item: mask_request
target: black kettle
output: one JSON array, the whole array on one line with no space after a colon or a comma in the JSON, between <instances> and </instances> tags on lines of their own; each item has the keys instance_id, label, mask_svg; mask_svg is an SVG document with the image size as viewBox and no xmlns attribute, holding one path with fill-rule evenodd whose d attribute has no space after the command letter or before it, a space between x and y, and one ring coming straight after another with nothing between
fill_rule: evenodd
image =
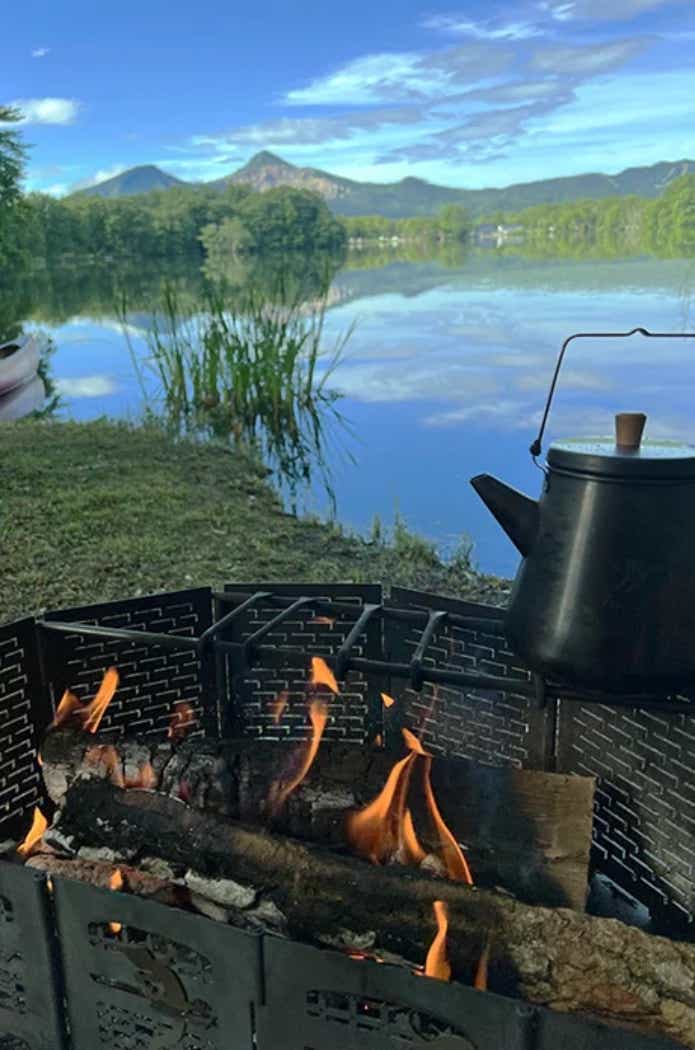
<instances>
[{"instance_id":1,"label":"black kettle","mask_svg":"<svg viewBox=\"0 0 695 1050\"><path fill-rule=\"evenodd\" d=\"M511 648L528 667L557 682L606 693L666 695L695 682L695 446L666 441L641 441L646 415L623 412L616 417L616 437L553 442L548 451L541 499L535 501L487 474L475 476L470 482L523 556L513 588L505 620L505 632ZM624 333L578 333L565 340L557 362L539 433L530 450L535 460L540 455L544 430L564 354L572 338L623 337L635 334L663 338L683 338L685 333L652 333L640 328Z\"/></svg>"}]
</instances>

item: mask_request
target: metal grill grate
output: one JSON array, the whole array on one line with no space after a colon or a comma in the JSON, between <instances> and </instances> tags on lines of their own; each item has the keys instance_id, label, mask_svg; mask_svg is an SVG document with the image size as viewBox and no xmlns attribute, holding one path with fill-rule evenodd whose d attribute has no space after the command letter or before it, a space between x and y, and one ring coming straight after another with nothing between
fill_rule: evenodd
<instances>
[{"instance_id":1,"label":"metal grill grate","mask_svg":"<svg viewBox=\"0 0 695 1050\"><path fill-rule=\"evenodd\" d=\"M393 687L403 702L403 721L424 728L424 741L430 750L493 764L532 768L547 768L552 736L553 702L542 710L530 699L507 692L503 693L471 688L463 693L459 687L425 684L419 692L396 680ZM445 620L427 651L423 665L497 676L515 679L528 683L532 677L509 650L501 628L501 611L489 606L453 600L394 587L390 600L400 607L447 611L481 618L481 627L458 626ZM405 663L411 660L421 633L417 626L389 622L387 637L390 657Z\"/></svg>"},{"instance_id":2,"label":"metal grill grate","mask_svg":"<svg viewBox=\"0 0 695 1050\"><path fill-rule=\"evenodd\" d=\"M166 736L173 704L181 699L190 703L201 729L217 723L216 699L211 696L209 705L204 705L200 661L195 649L169 650L114 638L90 636L42 629L42 642L45 649L45 666L52 701L54 705L67 687L83 699L94 696L107 666L116 665L120 676L119 688L104 717L103 729L123 729L149 736ZM46 622L99 624L108 628L137 630L190 638L200 635L211 623L211 591L202 588L97 605L59 610L45 615Z\"/></svg>"},{"instance_id":3,"label":"metal grill grate","mask_svg":"<svg viewBox=\"0 0 695 1050\"><path fill-rule=\"evenodd\" d=\"M235 731L263 739L294 740L305 738L309 731L306 706L306 686L310 656L333 656L347 637L365 602L380 603L382 590L376 586L338 585L255 585L227 585L224 592L231 597L257 591L268 591L287 598L310 596L320 601L336 601L354 606L354 619L334 619L309 606L301 608L264 637L263 644L299 650L307 656L302 668L263 667L262 661L246 674L236 674L228 657L225 668ZM325 738L361 744L373 736L380 726L379 682L371 675L368 680L362 672L350 671L341 686L341 694L331 702L331 718L325 732ZM233 630L221 633L221 639L243 642L278 615L278 607L267 600L252 605L240 621L235 621ZM381 657L381 625L376 621L370 623L352 650L354 656ZM282 692L286 695L287 704L280 725L273 718L274 702ZM226 602L220 604L216 620L234 606Z\"/></svg>"},{"instance_id":4,"label":"metal grill grate","mask_svg":"<svg viewBox=\"0 0 695 1050\"><path fill-rule=\"evenodd\" d=\"M654 918L668 925L694 921L695 908L695 719L680 715L660 715L656 710L622 713L600 705L583 706L567 704L561 708L558 763L559 771L593 775L599 777L595 799L594 838L595 866L648 906Z\"/></svg>"}]
</instances>

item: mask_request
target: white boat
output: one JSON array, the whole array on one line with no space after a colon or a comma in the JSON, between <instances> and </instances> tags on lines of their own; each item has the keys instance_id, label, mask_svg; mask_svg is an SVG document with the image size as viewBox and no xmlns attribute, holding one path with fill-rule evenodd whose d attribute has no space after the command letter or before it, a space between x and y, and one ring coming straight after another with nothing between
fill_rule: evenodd
<instances>
[{"instance_id":1,"label":"white boat","mask_svg":"<svg viewBox=\"0 0 695 1050\"><path fill-rule=\"evenodd\" d=\"M46 394L43 381L38 375L9 392L0 396L0 422L10 422L21 418L42 407L45 401Z\"/></svg>"},{"instance_id":2,"label":"white boat","mask_svg":"<svg viewBox=\"0 0 695 1050\"><path fill-rule=\"evenodd\" d=\"M28 382L36 373L40 360L41 350L45 342L45 338L38 333L32 332L0 345L0 396Z\"/></svg>"}]
</instances>

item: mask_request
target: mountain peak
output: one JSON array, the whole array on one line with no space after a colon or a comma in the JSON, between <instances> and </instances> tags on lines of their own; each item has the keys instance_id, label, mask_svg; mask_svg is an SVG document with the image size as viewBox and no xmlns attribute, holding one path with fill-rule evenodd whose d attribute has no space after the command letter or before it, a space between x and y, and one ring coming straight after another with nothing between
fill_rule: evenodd
<instances>
[{"instance_id":1,"label":"mountain peak","mask_svg":"<svg viewBox=\"0 0 695 1050\"><path fill-rule=\"evenodd\" d=\"M262 150L254 155L240 170L247 172L251 172L269 166L277 166L288 169L296 167L277 155L267 150Z\"/></svg>"}]
</instances>

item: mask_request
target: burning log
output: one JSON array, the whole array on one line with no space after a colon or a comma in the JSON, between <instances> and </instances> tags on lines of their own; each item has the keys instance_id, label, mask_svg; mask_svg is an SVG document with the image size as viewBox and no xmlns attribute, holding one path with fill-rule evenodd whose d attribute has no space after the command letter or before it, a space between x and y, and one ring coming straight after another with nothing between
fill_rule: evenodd
<instances>
[{"instance_id":1,"label":"burning log","mask_svg":"<svg viewBox=\"0 0 695 1050\"><path fill-rule=\"evenodd\" d=\"M294 751L289 744L245 739L217 742L192 738L179 743L174 739L158 743L104 735L88 736L69 728L49 732L42 749L44 779L50 796L59 807L70 785L81 777L105 777L117 786L150 787L202 810L255 824L271 824L276 830L317 842L346 844L346 815L378 798L389 778L395 761L392 753L323 742L306 776L291 794L287 790L307 769L308 750ZM529 902L585 908L594 779L486 766L459 759L418 757L423 770L414 768L414 751L403 762L409 784L409 800L406 808L403 780L400 802L406 839L396 847L412 854L441 851L445 832L430 819L436 808L456 842L466 843L465 855L478 885L501 885ZM319 700L313 717L323 719ZM442 856L453 855L445 846Z\"/></svg>"},{"instance_id":2,"label":"burning log","mask_svg":"<svg viewBox=\"0 0 695 1050\"><path fill-rule=\"evenodd\" d=\"M212 878L225 877L253 889L284 916L290 936L359 951L392 952L407 959L423 960L432 940L432 901L441 901L440 916L448 915L446 960L455 979L473 983L481 956L485 957L490 990L519 995L532 1002L563 1011L584 1013L625 1026L661 1033L695 1049L695 945L672 942L611 920L592 917L569 910L532 907L510 898L395 866L380 867L330 850L234 823L213 812L201 812L159 793L118 789L103 779L77 781L66 794L58 824L62 833L80 843L108 846L124 853L156 853L172 864L182 864Z\"/></svg>"}]
</instances>

